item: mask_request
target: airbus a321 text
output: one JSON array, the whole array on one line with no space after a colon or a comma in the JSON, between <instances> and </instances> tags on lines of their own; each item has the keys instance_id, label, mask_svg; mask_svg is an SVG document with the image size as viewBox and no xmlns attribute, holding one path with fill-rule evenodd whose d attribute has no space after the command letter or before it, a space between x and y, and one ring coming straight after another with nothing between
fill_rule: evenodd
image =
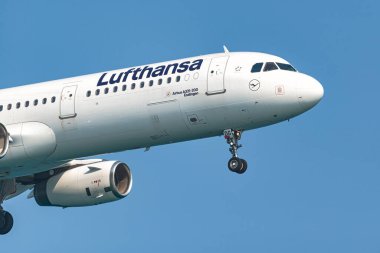
<instances>
[{"instance_id":1,"label":"airbus a321 text","mask_svg":"<svg viewBox=\"0 0 380 253\"><path fill-rule=\"evenodd\" d=\"M224 53L205 55L172 61L129 68L0 90L0 234L6 234L12 229L13 221L11 214L2 208L4 201L30 190L28 198L34 198L39 206L75 207L96 205L122 199L130 193L132 186L132 174L127 164L121 161L110 161L99 159L82 159L87 157L106 153L143 148L215 136L224 136L231 153L227 166L233 173L243 174L247 169L247 162L238 156L239 142L244 131L271 125L294 117L310 109L320 101L324 93L323 86L315 79L298 71L284 59L270 54L247 52L229 52L226 48Z\"/></svg>"}]
</instances>

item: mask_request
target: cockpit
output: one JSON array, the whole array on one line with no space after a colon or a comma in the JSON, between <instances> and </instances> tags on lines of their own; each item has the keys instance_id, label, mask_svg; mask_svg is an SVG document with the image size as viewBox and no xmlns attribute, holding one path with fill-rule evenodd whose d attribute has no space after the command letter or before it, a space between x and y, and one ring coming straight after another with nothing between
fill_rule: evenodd
<instances>
[{"instance_id":1,"label":"cockpit","mask_svg":"<svg viewBox=\"0 0 380 253\"><path fill-rule=\"evenodd\" d=\"M262 63L257 63L253 65L251 69L251 73L264 72L272 71L277 70L283 70L288 71L297 72L297 71L294 67L289 64L285 63L271 62L265 62L267 63L260 62Z\"/></svg>"}]
</instances>

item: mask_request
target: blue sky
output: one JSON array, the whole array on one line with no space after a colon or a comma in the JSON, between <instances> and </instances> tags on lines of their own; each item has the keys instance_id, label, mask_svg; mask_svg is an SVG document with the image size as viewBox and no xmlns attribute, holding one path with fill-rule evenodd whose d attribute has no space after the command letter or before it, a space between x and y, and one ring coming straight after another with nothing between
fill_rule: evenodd
<instances>
[{"instance_id":1,"label":"blue sky","mask_svg":"<svg viewBox=\"0 0 380 253\"><path fill-rule=\"evenodd\" d=\"M131 252L380 252L380 140L378 112L380 37L380 4L376 0L348 1L134 1L84 1L0 0L0 88L63 78L114 69L222 51L222 45L226 44L231 51L257 51L271 53L285 58L302 72L312 75L324 85L325 97L317 107L291 121L244 133L240 155L249 161L249 171L243 175L236 175L229 172L226 165L229 155L224 139L219 137L153 148L148 153L140 150L100 156L104 158L126 161L133 170L134 186L131 195L121 201L94 207L67 209L40 207L24 195L6 202L4 206L16 218L13 233L1 238L1 252L80 252L103 252L113 250Z\"/></svg>"}]
</instances>

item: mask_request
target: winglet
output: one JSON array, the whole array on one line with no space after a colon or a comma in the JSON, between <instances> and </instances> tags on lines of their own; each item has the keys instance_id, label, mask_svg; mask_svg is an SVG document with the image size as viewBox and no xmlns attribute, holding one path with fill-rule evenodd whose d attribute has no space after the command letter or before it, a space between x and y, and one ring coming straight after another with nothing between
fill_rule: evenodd
<instances>
[{"instance_id":1,"label":"winglet","mask_svg":"<svg viewBox=\"0 0 380 253\"><path fill-rule=\"evenodd\" d=\"M223 45L224 51L225 54L229 54L229 51L225 45Z\"/></svg>"}]
</instances>

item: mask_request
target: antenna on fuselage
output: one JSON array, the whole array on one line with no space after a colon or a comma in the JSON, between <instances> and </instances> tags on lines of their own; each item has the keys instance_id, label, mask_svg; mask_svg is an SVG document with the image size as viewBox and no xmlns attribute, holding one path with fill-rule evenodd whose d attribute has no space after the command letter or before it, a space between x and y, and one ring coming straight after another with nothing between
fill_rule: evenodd
<instances>
[{"instance_id":1,"label":"antenna on fuselage","mask_svg":"<svg viewBox=\"0 0 380 253\"><path fill-rule=\"evenodd\" d=\"M229 54L230 53L228 49L225 45L223 45L224 51L225 54Z\"/></svg>"}]
</instances>

